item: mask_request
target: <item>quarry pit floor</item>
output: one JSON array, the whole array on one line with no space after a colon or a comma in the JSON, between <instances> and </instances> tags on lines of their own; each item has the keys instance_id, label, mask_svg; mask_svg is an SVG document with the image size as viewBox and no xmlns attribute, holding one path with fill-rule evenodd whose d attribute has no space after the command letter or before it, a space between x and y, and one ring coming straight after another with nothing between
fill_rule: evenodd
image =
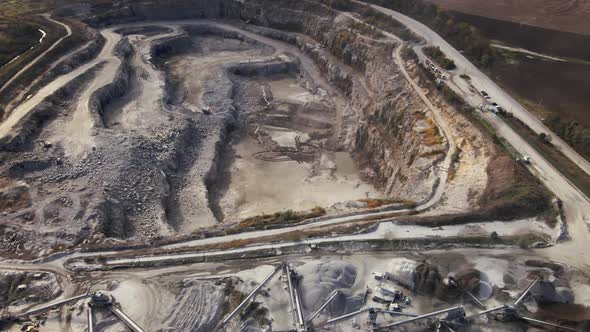
<instances>
[{"instance_id":1,"label":"quarry pit floor","mask_svg":"<svg viewBox=\"0 0 590 332\"><path fill-rule=\"evenodd\" d=\"M72 192L76 208L101 200L103 192L129 191L117 187L130 173L118 174L121 169L135 173L130 177L134 182L145 176L151 179L137 196L145 196L147 200L128 194L136 204L125 211L128 219L134 222L132 229L122 231L125 237L153 238L162 235L190 232L224 222L235 223L252 216L288 210L302 211L321 206L334 215L366 209L360 199L387 198L374 185L365 180L347 141L354 130L346 120L346 108L339 94L327 84L312 61L295 48L225 24L200 22L191 30L182 23L162 23L169 29L161 35L130 34L126 36L134 52L127 58L115 57L112 53L122 38L110 28L108 46L95 63L97 72L94 80L86 84L64 117L48 127L41 137L58 148L39 154L45 158L60 156L64 165L84 165L88 168L101 167L92 173L94 183L112 182L93 191L80 185L88 178L69 180L53 188L51 182L35 193L44 202L60 195L60 190ZM309 252L305 255L244 262L207 263L156 269L141 269L117 272L93 271L62 284L64 298L85 288L106 290L117 297L128 313L142 325L164 330L173 327L189 327L197 321L213 324L222 314L224 291L213 280L236 276L242 280L237 287L245 293L275 265L288 260L303 274L306 309L310 310L336 286L328 282L319 289L304 282L315 279L325 264L325 275L343 274L342 285L350 290L331 314L343 313L357 305L367 286L374 287L373 273L399 269L400 259L435 260L443 275L466 266L483 270L500 295L490 305L512 298L532 269L527 267L525 259L539 256L526 251L508 248L489 250L461 249L424 254L420 253L341 255ZM105 106L99 119L89 105L91 96L117 78L119 65L125 62L129 65L128 91L116 101ZM269 296L259 300L269 309L274 327L286 329L290 327L289 309L281 282L276 280L270 284ZM47 322L48 329L82 331L85 323L84 302L71 305L72 310L50 313ZM157 65L151 59L152 43L171 38L184 38L188 51L173 55ZM573 271L568 277L579 304L590 299L587 281ZM168 165L170 174L146 174L128 167L139 161L142 165L157 162ZM53 231L60 218L52 218L45 206L33 206L33 214L45 218L35 224ZM444 307L442 302L416 295L412 311L421 312ZM111 316L103 315L103 331L119 331L122 327ZM110 151L116 143L138 147L136 155ZM491 223L477 230L487 235L496 224ZM32 169L26 179L39 177L43 170ZM17 118L32 109L30 105L15 111ZM178 126L188 119L199 124L193 127ZM337 328L343 331L353 330L348 321ZM297 71L289 67L295 57L299 62ZM393 238L402 226L391 227ZM466 227L456 233L468 233L473 230ZM70 203L67 214L75 214ZM17 218L18 214L9 214L2 217ZM517 221L519 232L525 221ZM70 129L60 134L61 125ZM233 36L219 35L219 29ZM92 159L98 150L101 158Z\"/></svg>"}]
</instances>

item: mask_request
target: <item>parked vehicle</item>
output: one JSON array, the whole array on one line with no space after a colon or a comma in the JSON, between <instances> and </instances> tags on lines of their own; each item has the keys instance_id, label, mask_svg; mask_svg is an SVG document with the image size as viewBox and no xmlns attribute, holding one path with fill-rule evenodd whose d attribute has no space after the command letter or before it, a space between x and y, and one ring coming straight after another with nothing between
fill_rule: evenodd
<instances>
[{"instance_id":1,"label":"parked vehicle","mask_svg":"<svg viewBox=\"0 0 590 332\"><path fill-rule=\"evenodd\" d=\"M516 161L521 163L524 164L528 165L531 164L531 160L529 156L522 156L521 158L517 158Z\"/></svg>"}]
</instances>

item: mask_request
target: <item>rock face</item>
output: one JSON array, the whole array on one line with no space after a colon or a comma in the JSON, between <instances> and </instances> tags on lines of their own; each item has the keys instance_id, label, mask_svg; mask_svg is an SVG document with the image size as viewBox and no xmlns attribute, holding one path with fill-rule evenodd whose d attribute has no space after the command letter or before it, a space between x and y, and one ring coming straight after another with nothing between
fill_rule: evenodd
<instances>
[{"instance_id":1,"label":"rock face","mask_svg":"<svg viewBox=\"0 0 590 332\"><path fill-rule=\"evenodd\" d=\"M240 4L240 19L275 29L290 30L301 34L267 33L271 37L294 43L311 57L322 70L325 77L347 97L350 103L342 123L343 140L342 147L354 152L358 161L365 169L365 175L381 188L387 195L401 197L418 201L426 199L431 192L435 179L431 168L435 162L443 157L446 150L445 143L418 96L393 63L392 55L393 45L367 42L352 32L348 21L316 3L304 1L287 5L266 1L251 1Z\"/></svg>"},{"instance_id":2,"label":"rock face","mask_svg":"<svg viewBox=\"0 0 590 332\"><path fill-rule=\"evenodd\" d=\"M205 85L214 86L214 93L203 94L204 110L215 109L214 116L172 104L173 84L164 73L166 58L195 46L190 44L192 34L208 33L256 44L242 33L215 30L204 23L198 28L178 27L180 33L156 40L143 50L135 35L121 39L114 52L120 61L112 80L94 91L89 101L92 129L86 136L90 143L80 159L70 160L63 150L63 137L49 134L60 130L59 123L67 123L76 111L72 106L94 75L100 75L101 65L71 81L37 107L24 122L18 135L0 141L0 150L10 151L0 156L9 162L0 164L0 174L22 161L47 160L47 166L27 170L28 164L16 165L10 178L24 181L32 187L42 185L53 188L54 192L33 190L33 202L54 199L63 192L74 202L65 216L41 218L53 233L45 233L47 244L59 237L58 245L71 246L89 241L101 243L105 238L149 240L195 231L181 223L189 217L208 227L215 222L215 207L207 206L208 196L218 175L218 155L228 143L227 137L239 115L233 104L234 87L228 75L239 72L250 75L267 75L276 72L296 72L307 79L318 94L327 93L336 101L338 112L334 126L336 134L327 141L333 150L346 150L352 153L362 170L363 175L390 196L419 201L428 198L437 179L431 167L446 153L445 142L418 96L400 72L391 57L394 45L362 37L350 20L315 1L291 1L184 0L171 2L122 1L108 8L101 5L89 5L66 8L61 14L76 16L95 26L136 21L217 18L241 19L240 28L296 46L307 58L282 54L260 66L254 64L224 65L215 79L209 78ZM145 111L158 114L157 121L135 115L150 123L140 130L127 130L116 121L107 121L111 104L137 96L143 85L157 97L153 103L137 104L133 112ZM42 216L41 203L5 217L16 225L38 222ZM66 64L86 61L105 41L98 40ZM141 67L135 59L139 56L161 68ZM307 73L304 63L315 63L320 72ZM201 182L195 191L185 184L190 179ZM186 202L187 207L180 216L178 206ZM12 237L13 230L8 228L3 234ZM46 140L39 147L35 140ZM43 241L33 240L39 247ZM19 238L18 246L26 242Z\"/></svg>"},{"instance_id":3,"label":"rock face","mask_svg":"<svg viewBox=\"0 0 590 332\"><path fill-rule=\"evenodd\" d=\"M393 63L392 54L394 45L371 42L358 37L350 27L350 22L317 2L309 1L290 2L261 0L251 1L236 1L228 0L206 1L177 1L172 4L142 2L122 3L106 11L96 5L85 19L89 24L101 26L121 22L192 18L223 18L240 19L248 23L275 29L274 31L258 31L271 37L295 44L309 55L323 71L324 76L348 98L350 103L343 120L343 148L353 151L364 170L366 177L379 186L388 195L420 201L427 198L435 182L432 165L444 155L445 148L443 139L427 113L425 106Z\"/></svg>"},{"instance_id":4,"label":"rock face","mask_svg":"<svg viewBox=\"0 0 590 332\"><path fill-rule=\"evenodd\" d=\"M156 20L220 18L225 16L230 8L226 7L235 1L214 0L212 1L204 0L182 0L180 1L124 1L112 3L98 4L87 6L82 6L78 5L65 7L61 10L61 14L71 16L76 16L84 18L86 22L93 26L106 26L116 23L133 22L151 20Z\"/></svg>"}]
</instances>

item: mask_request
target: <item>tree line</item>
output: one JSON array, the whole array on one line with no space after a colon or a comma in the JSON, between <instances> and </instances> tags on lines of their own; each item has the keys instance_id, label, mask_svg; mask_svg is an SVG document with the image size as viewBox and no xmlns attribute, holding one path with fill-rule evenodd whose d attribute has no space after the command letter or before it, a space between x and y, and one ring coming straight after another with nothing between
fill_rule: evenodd
<instances>
[{"instance_id":1,"label":"tree line","mask_svg":"<svg viewBox=\"0 0 590 332\"><path fill-rule=\"evenodd\" d=\"M553 114L544 120L544 122L548 127L569 144L579 153L584 157L590 159L590 129L586 128L573 120L564 119L561 115Z\"/></svg>"},{"instance_id":2,"label":"tree line","mask_svg":"<svg viewBox=\"0 0 590 332\"><path fill-rule=\"evenodd\" d=\"M495 52L490 45L489 40L482 35L479 31L467 23L457 21L450 16L446 11L442 10L433 4L422 0L365 0L368 2L397 11L413 18L423 23L435 31L456 48L462 51L471 60L486 68L492 65L496 57ZM339 3L342 2L339 6L346 7L347 0L332 0Z\"/></svg>"}]
</instances>

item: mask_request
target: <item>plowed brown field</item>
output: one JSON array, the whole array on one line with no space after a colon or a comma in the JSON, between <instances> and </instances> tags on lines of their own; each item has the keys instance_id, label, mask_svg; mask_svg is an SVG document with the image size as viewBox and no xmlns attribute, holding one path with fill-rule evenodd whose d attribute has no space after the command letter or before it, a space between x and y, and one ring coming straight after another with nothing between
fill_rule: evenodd
<instances>
[{"instance_id":1,"label":"plowed brown field","mask_svg":"<svg viewBox=\"0 0 590 332\"><path fill-rule=\"evenodd\" d=\"M590 35L590 0L496 0L492 1L486 0L429 0L443 8L474 15L515 22L544 28L581 34Z\"/></svg>"}]
</instances>

